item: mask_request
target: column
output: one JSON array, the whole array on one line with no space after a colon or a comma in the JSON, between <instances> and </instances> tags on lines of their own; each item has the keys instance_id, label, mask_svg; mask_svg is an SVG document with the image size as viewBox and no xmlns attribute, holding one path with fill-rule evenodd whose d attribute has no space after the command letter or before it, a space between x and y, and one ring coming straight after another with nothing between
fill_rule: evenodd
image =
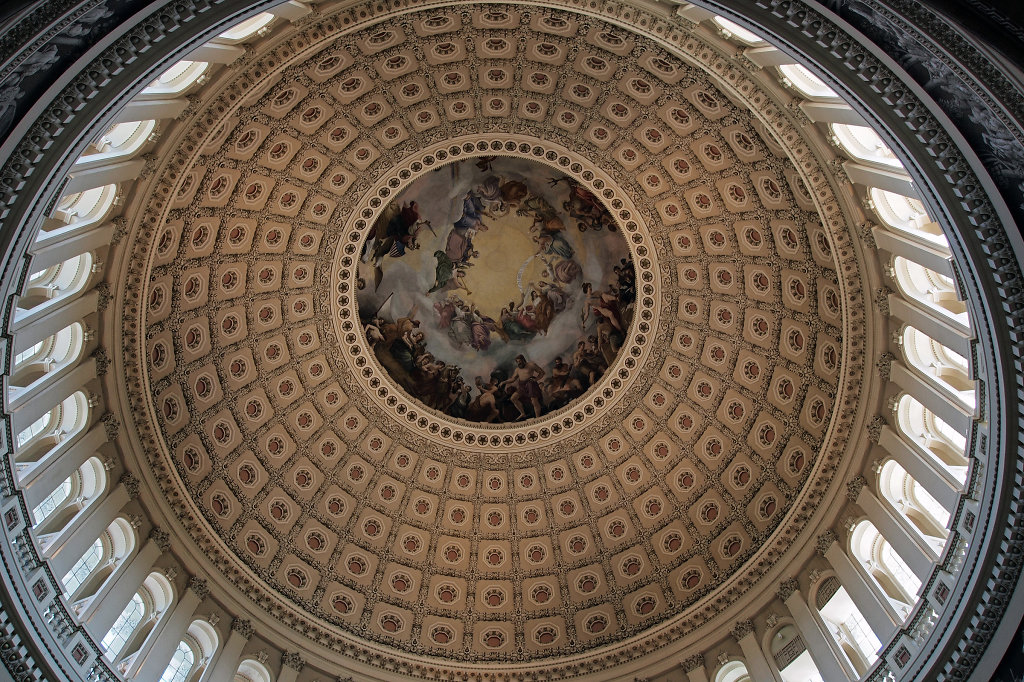
<instances>
[{"instance_id":1,"label":"column","mask_svg":"<svg viewBox=\"0 0 1024 682\"><path fill-rule=\"evenodd\" d=\"M838 682L844 680L855 680L859 677L848 668L849 665L835 648L835 643L830 634L822 630L802 595L796 579L789 579L780 586L779 595L792 615L798 630L822 678L830 682Z\"/></svg>"},{"instance_id":2,"label":"column","mask_svg":"<svg viewBox=\"0 0 1024 682\"><path fill-rule=\"evenodd\" d=\"M51 535L40 539L43 557L47 560L54 575L60 578L67 573L116 517L127 502L138 493L138 482L132 474L125 474L119 484L102 499L91 504L77 514L65 528Z\"/></svg>"},{"instance_id":3,"label":"column","mask_svg":"<svg viewBox=\"0 0 1024 682\"><path fill-rule=\"evenodd\" d=\"M879 447L897 462L938 502L951 514L956 511L962 489L958 481L946 470L936 465L916 447L907 442L891 427L887 425L880 430Z\"/></svg>"},{"instance_id":4,"label":"column","mask_svg":"<svg viewBox=\"0 0 1024 682\"><path fill-rule=\"evenodd\" d=\"M19 483L27 508L33 509L74 472L80 468L100 447L108 441L105 425L101 422L97 422L88 430L77 434L72 438L61 442L23 474L19 475Z\"/></svg>"},{"instance_id":5,"label":"column","mask_svg":"<svg viewBox=\"0 0 1024 682\"><path fill-rule=\"evenodd\" d=\"M750 620L744 620L736 623L731 633L740 645L748 672L754 682L778 682L778 679L768 662L755 635L753 625Z\"/></svg>"},{"instance_id":6,"label":"column","mask_svg":"<svg viewBox=\"0 0 1024 682\"><path fill-rule=\"evenodd\" d=\"M883 505L868 487L863 477L857 477L848 484L848 495L865 513L868 518L906 564L923 583L927 582L933 570L937 557L929 544L917 537L897 519L893 512Z\"/></svg>"},{"instance_id":7,"label":"column","mask_svg":"<svg viewBox=\"0 0 1024 682\"><path fill-rule=\"evenodd\" d=\"M58 405L65 399L97 376L95 361L92 357L85 359L76 367L48 385L21 392L9 402L13 433L17 434Z\"/></svg>"},{"instance_id":8,"label":"column","mask_svg":"<svg viewBox=\"0 0 1024 682\"><path fill-rule=\"evenodd\" d=\"M778 66L794 63L794 59L782 51L772 46L752 46L744 49L742 54L761 68Z\"/></svg>"},{"instance_id":9,"label":"column","mask_svg":"<svg viewBox=\"0 0 1024 682\"><path fill-rule=\"evenodd\" d=\"M305 661L298 652L286 651L282 655L282 668L277 678L277 682L295 682L298 675L304 667Z\"/></svg>"},{"instance_id":10,"label":"column","mask_svg":"<svg viewBox=\"0 0 1024 682\"><path fill-rule=\"evenodd\" d=\"M871 187L875 187L905 196L916 198L917 193L909 176L903 172L885 170L850 161L845 161L843 166L851 182L857 183Z\"/></svg>"},{"instance_id":11,"label":"column","mask_svg":"<svg viewBox=\"0 0 1024 682\"><path fill-rule=\"evenodd\" d=\"M893 361L891 365L890 377L893 382L916 399L937 416L966 437L973 421L973 414L968 412L968 407L946 390L933 385L917 374L911 371L900 362Z\"/></svg>"},{"instance_id":12,"label":"column","mask_svg":"<svg viewBox=\"0 0 1024 682\"><path fill-rule=\"evenodd\" d=\"M812 122L845 124L859 126L868 126L862 116L845 103L837 102L817 102L805 101L800 103L800 107Z\"/></svg>"},{"instance_id":13,"label":"column","mask_svg":"<svg viewBox=\"0 0 1024 682\"><path fill-rule=\"evenodd\" d=\"M118 113L113 122L115 124L152 120L173 119L178 117L188 107L188 100L183 98L173 98L138 100L132 100ZM197 59L196 61L210 61Z\"/></svg>"},{"instance_id":14,"label":"column","mask_svg":"<svg viewBox=\"0 0 1024 682\"><path fill-rule=\"evenodd\" d=\"M926 244L907 236L886 229L874 228L871 233L879 250L887 251L895 256L901 256L944 275L950 277L954 276L949 250L935 245Z\"/></svg>"},{"instance_id":15,"label":"column","mask_svg":"<svg viewBox=\"0 0 1024 682\"><path fill-rule=\"evenodd\" d=\"M201 61L218 64L230 64L245 54L245 47L212 41L197 48L188 55L187 59L191 61Z\"/></svg>"},{"instance_id":16,"label":"column","mask_svg":"<svg viewBox=\"0 0 1024 682\"><path fill-rule=\"evenodd\" d=\"M938 342L965 357L970 357L970 340L972 336L971 330L952 318L943 317L931 311L913 304L893 293L889 298L889 308L891 317L916 328Z\"/></svg>"},{"instance_id":17,"label":"column","mask_svg":"<svg viewBox=\"0 0 1024 682\"><path fill-rule=\"evenodd\" d=\"M699 654L695 654L681 661L680 666L686 674L687 682L708 682L707 674L704 662L703 656Z\"/></svg>"},{"instance_id":18,"label":"column","mask_svg":"<svg viewBox=\"0 0 1024 682\"><path fill-rule=\"evenodd\" d=\"M880 641L887 642L891 640L897 630L901 620L890 601L864 573L855 564L837 540L835 533L829 530L818 537L818 550L834 569L841 583L860 610L871 628Z\"/></svg>"},{"instance_id":19,"label":"column","mask_svg":"<svg viewBox=\"0 0 1024 682\"><path fill-rule=\"evenodd\" d=\"M65 235L63 239L55 240L44 246L37 245L32 251L31 260L31 272L38 272L55 265L62 263L74 255L90 252L109 245L114 228L110 222L87 230L75 231Z\"/></svg>"},{"instance_id":20,"label":"column","mask_svg":"<svg viewBox=\"0 0 1024 682\"><path fill-rule=\"evenodd\" d=\"M79 321L98 310L99 292L94 288L79 296L66 299L56 306L41 306L21 315L16 315L10 327L14 332L14 353L16 354L31 347L39 341L45 339L69 325Z\"/></svg>"},{"instance_id":21,"label":"column","mask_svg":"<svg viewBox=\"0 0 1024 682\"><path fill-rule=\"evenodd\" d=\"M200 682L233 682L234 676L241 661L242 652L246 644L253 634L254 630L252 623L246 619L234 618L231 623L230 634L208 676L204 675L205 680Z\"/></svg>"},{"instance_id":22,"label":"column","mask_svg":"<svg viewBox=\"0 0 1024 682\"><path fill-rule=\"evenodd\" d=\"M159 679L166 669L176 648L186 633L197 608L210 592L204 579L193 577L189 581L187 588L171 611L154 629L149 635L124 676L127 680L133 678L139 682L154 682Z\"/></svg>"},{"instance_id":23,"label":"column","mask_svg":"<svg viewBox=\"0 0 1024 682\"><path fill-rule=\"evenodd\" d=\"M64 190L64 196L107 185L137 179L141 173L146 162L142 158L113 163L107 165L75 172L69 173L69 181Z\"/></svg>"}]
</instances>

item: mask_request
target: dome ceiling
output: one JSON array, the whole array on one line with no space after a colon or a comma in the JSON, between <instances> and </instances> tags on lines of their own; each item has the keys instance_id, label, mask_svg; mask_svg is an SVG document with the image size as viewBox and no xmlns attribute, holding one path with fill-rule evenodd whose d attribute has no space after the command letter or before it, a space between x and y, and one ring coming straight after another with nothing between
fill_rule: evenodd
<instances>
[{"instance_id":1,"label":"dome ceiling","mask_svg":"<svg viewBox=\"0 0 1024 682\"><path fill-rule=\"evenodd\" d=\"M796 128L744 72L694 36L668 35L652 16L630 17L663 38L645 38L597 17L553 9L490 5L416 11L365 26L357 10L323 14L252 58L228 80L214 81L153 186L134 237L133 275L139 286L124 301L130 394L156 482L196 545L251 602L323 646L352 653L366 646L422 660L529 662L584 652L594 657L635 636L659 647L656 624L679 640L714 618L774 569L820 501L846 446L860 388L864 315L858 267L837 204ZM440 397L422 354L463 369L465 404L453 410L459 390ZM492 412L474 377L496 384L512 377ZM580 385L556 397L555 354ZM482 216L475 235L458 232L476 210ZM538 304L551 307L550 327L537 327ZM573 356L580 338L598 362Z\"/></svg>"}]
</instances>

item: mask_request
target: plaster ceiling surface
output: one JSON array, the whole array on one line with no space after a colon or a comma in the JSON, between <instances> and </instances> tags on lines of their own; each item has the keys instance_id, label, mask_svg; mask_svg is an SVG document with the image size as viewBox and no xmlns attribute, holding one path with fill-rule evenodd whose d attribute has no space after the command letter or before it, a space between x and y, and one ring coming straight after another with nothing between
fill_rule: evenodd
<instances>
[{"instance_id":1,"label":"plaster ceiling surface","mask_svg":"<svg viewBox=\"0 0 1024 682\"><path fill-rule=\"evenodd\" d=\"M307 641L354 656L369 649L443 667L500 661L507 668L543 665L549 673L615 652L627 658L697 633L718 614L761 590L823 500L849 441L863 370L864 308L857 257L829 184L792 122L742 67L703 41L638 10L504 5L410 6L397 10L322 5L313 17L208 85L135 218L123 303L126 388L154 481L204 561L211 562L254 612L265 611ZM566 285L567 346L575 344L589 276L596 291L620 293L609 267L627 268L635 290L601 374L564 401L551 401L549 386L538 418L524 388L526 418L473 419L394 378L366 329L411 254L423 259L418 270L406 265L424 326L462 354L480 350L441 335L439 306L467 292L452 286L427 300L465 194L492 174L524 183L531 198L589 197L589 209L611 221L581 232L567 212L558 214L573 251L604 250ZM421 219L437 215L419 250L380 256L381 282L374 271L377 231L419 191ZM485 203L495 234L477 232L478 251L501 230L520 230L526 245L493 244L521 262L552 245L529 240L546 229L507 203ZM481 395L467 370L468 400ZM429 202L443 188L447 210ZM488 285L475 271L461 283ZM511 344L489 329L495 347Z\"/></svg>"}]
</instances>

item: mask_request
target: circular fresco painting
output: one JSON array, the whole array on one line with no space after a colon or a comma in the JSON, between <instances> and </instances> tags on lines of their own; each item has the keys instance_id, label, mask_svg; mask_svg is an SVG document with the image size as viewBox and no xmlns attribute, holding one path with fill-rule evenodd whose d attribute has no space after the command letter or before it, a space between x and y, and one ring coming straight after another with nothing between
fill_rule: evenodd
<instances>
[{"instance_id":1,"label":"circular fresco painting","mask_svg":"<svg viewBox=\"0 0 1024 682\"><path fill-rule=\"evenodd\" d=\"M629 331L636 293L634 270L627 245L609 212L593 194L554 168L527 160L502 157L478 157L449 164L417 179L386 207L364 243L360 260L358 306L367 340L383 368L405 390L429 408L472 422L510 422L539 417L570 403L598 382L615 358Z\"/></svg>"}]
</instances>

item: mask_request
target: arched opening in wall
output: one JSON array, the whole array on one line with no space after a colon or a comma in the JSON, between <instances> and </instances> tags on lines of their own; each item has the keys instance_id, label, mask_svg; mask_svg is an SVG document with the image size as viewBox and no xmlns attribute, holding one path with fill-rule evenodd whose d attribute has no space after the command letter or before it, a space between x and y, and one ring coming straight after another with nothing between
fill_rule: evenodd
<instances>
[{"instance_id":1,"label":"arched opening in wall","mask_svg":"<svg viewBox=\"0 0 1024 682\"><path fill-rule=\"evenodd\" d=\"M207 620L197 619L190 624L183 642L189 646L192 650L195 661L191 669L183 680L198 680L202 678L219 645L219 638L217 633Z\"/></svg>"},{"instance_id":2,"label":"arched opening in wall","mask_svg":"<svg viewBox=\"0 0 1024 682\"><path fill-rule=\"evenodd\" d=\"M932 497L900 464L893 460L887 460L879 473L879 488L883 496L892 506L935 550L940 555L947 539L950 512Z\"/></svg>"},{"instance_id":3,"label":"arched opening in wall","mask_svg":"<svg viewBox=\"0 0 1024 682\"><path fill-rule=\"evenodd\" d=\"M181 60L168 69L143 90L143 95L153 95L172 96L182 94L201 79L209 68L209 63L202 61Z\"/></svg>"},{"instance_id":4,"label":"arched opening in wall","mask_svg":"<svg viewBox=\"0 0 1024 682\"><path fill-rule=\"evenodd\" d=\"M185 640L181 640L175 650L167 667L161 676L159 682L186 682L196 663L196 656L192 646Z\"/></svg>"},{"instance_id":5,"label":"arched opening in wall","mask_svg":"<svg viewBox=\"0 0 1024 682\"><path fill-rule=\"evenodd\" d=\"M804 641L796 627L790 623L780 627L771 637L769 649L777 669L783 682L825 682L811 656Z\"/></svg>"},{"instance_id":6,"label":"arched opening in wall","mask_svg":"<svg viewBox=\"0 0 1024 682\"><path fill-rule=\"evenodd\" d=\"M903 330L901 347L907 362L918 370L966 408L973 411L976 405L975 383L970 377L970 367L967 359L914 327L908 325Z\"/></svg>"},{"instance_id":7,"label":"arched opening in wall","mask_svg":"<svg viewBox=\"0 0 1024 682\"><path fill-rule=\"evenodd\" d=\"M131 121L115 124L91 144L82 155L79 161L87 161L91 162L101 158L108 161L130 157L148 141L150 136L156 130L157 120Z\"/></svg>"},{"instance_id":8,"label":"arched opening in wall","mask_svg":"<svg viewBox=\"0 0 1024 682\"><path fill-rule=\"evenodd\" d=\"M873 187L868 189L869 205L885 226L892 229L921 239L928 243L939 245L948 250L948 240L942 232L941 227L929 217L923 204L918 199Z\"/></svg>"},{"instance_id":9,"label":"arched opening in wall","mask_svg":"<svg viewBox=\"0 0 1024 682\"><path fill-rule=\"evenodd\" d=\"M85 346L85 331L83 325L77 322L69 325L57 333L38 342L15 357L14 366L8 382L8 396L10 401L24 391L41 390L45 379L55 375L63 369L77 363Z\"/></svg>"},{"instance_id":10,"label":"arched opening in wall","mask_svg":"<svg viewBox=\"0 0 1024 682\"><path fill-rule=\"evenodd\" d=\"M919 401L909 394L905 394L897 401L896 416L897 430L911 443L916 446L933 461L947 470L962 484L966 482L968 461L965 455L966 437L929 410Z\"/></svg>"},{"instance_id":11,"label":"arched opening in wall","mask_svg":"<svg viewBox=\"0 0 1024 682\"><path fill-rule=\"evenodd\" d=\"M748 671L744 662L739 660L734 660L726 663L717 671L714 678L714 682L752 682L752 679Z\"/></svg>"},{"instance_id":12,"label":"arched opening in wall","mask_svg":"<svg viewBox=\"0 0 1024 682\"><path fill-rule=\"evenodd\" d=\"M108 184L102 186L89 189L62 197L51 215L51 219L45 222L36 240L42 239L56 229L89 224L94 224L105 217L113 206L117 196L118 184Z\"/></svg>"},{"instance_id":13,"label":"arched opening in wall","mask_svg":"<svg viewBox=\"0 0 1024 682\"><path fill-rule=\"evenodd\" d=\"M909 616L920 592L922 584L920 580L870 521L862 520L854 527L850 537L850 552L867 576L878 585L882 593L904 620Z\"/></svg>"},{"instance_id":14,"label":"arched opening in wall","mask_svg":"<svg viewBox=\"0 0 1024 682\"><path fill-rule=\"evenodd\" d=\"M798 64L785 64L778 67L782 83L797 90L802 95L810 100L839 100L837 93L805 67Z\"/></svg>"},{"instance_id":15,"label":"arched opening in wall","mask_svg":"<svg viewBox=\"0 0 1024 682\"><path fill-rule=\"evenodd\" d=\"M110 579L117 567L122 564L134 550L136 545L136 532L125 518L119 518L114 520L106 530L67 574L63 577L64 593L70 603L79 605L99 591L106 581Z\"/></svg>"},{"instance_id":16,"label":"arched opening in wall","mask_svg":"<svg viewBox=\"0 0 1024 682\"><path fill-rule=\"evenodd\" d=\"M169 611L174 601L174 588L163 574L155 571L149 574L140 588L129 602L102 639L101 644L106 650L104 656L110 662L123 662L118 667L123 670L127 659L139 649L151 631Z\"/></svg>"},{"instance_id":17,"label":"arched opening in wall","mask_svg":"<svg viewBox=\"0 0 1024 682\"><path fill-rule=\"evenodd\" d=\"M813 599L819 616L838 646L850 662L859 676L863 676L878 659L877 651L881 648L881 643L869 626L860 610L836 576L829 576L818 585Z\"/></svg>"},{"instance_id":18,"label":"arched opening in wall","mask_svg":"<svg viewBox=\"0 0 1024 682\"><path fill-rule=\"evenodd\" d=\"M857 160L894 168L902 168L901 162L875 131L870 127L838 123L832 123L830 126L836 141L842 149Z\"/></svg>"},{"instance_id":19,"label":"arched opening in wall","mask_svg":"<svg viewBox=\"0 0 1024 682\"><path fill-rule=\"evenodd\" d=\"M937 312L939 316L951 319L968 328L970 324L965 302L960 299L955 283L951 277L941 274L901 256L895 256L893 263L893 269L897 285L904 296L913 301L919 302L927 309Z\"/></svg>"},{"instance_id":20,"label":"arched opening in wall","mask_svg":"<svg viewBox=\"0 0 1024 682\"><path fill-rule=\"evenodd\" d=\"M66 299L84 288L92 273L93 257L91 253L84 253L70 258L59 264L47 267L32 274L21 297L18 298L15 314L16 318L22 318L44 305L51 307L59 300Z\"/></svg>"},{"instance_id":21,"label":"arched opening in wall","mask_svg":"<svg viewBox=\"0 0 1024 682\"><path fill-rule=\"evenodd\" d=\"M79 515L83 513L101 498L107 486L107 476L105 467L97 457L92 457L59 485L38 505L32 511L34 523L33 527L39 547L45 552L49 547L52 540Z\"/></svg>"},{"instance_id":22,"label":"arched opening in wall","mask_svg":"<svg viewBox=\"0 0 1024 682\"><path fill-rule=\"evenodd\" d=\"M748 46L763 45L768 43L758 35L721 16L717 16L712 20L717 26L719 30L727 39L732 38Z\"/></svg>"},{"instance_id":23,"label":"arched opening in wall","mask_svg":"<svg viewBox=\"0 0 1024 682\"><path fill-rule=\"evenodd\" d=\"M241 661L233 678L232 682L272 682L271 674L265 665L253 659L248 658Z\"/></svg>"},{"instance_id":24,"label":"arched opening in wall","mask_svg":"<svg viewBox=\"0 0 1024 682\"><path fill-rule=\"evenodd\" d=\"M16 439L15 456L15 467L19 480L25 477L38 465L45 462L58 449L60 444L73 437L86 426L89 420L90 410L87 398L83 392L77 391L40 417L19 433Z\"/></svg>"}]
</instances>

